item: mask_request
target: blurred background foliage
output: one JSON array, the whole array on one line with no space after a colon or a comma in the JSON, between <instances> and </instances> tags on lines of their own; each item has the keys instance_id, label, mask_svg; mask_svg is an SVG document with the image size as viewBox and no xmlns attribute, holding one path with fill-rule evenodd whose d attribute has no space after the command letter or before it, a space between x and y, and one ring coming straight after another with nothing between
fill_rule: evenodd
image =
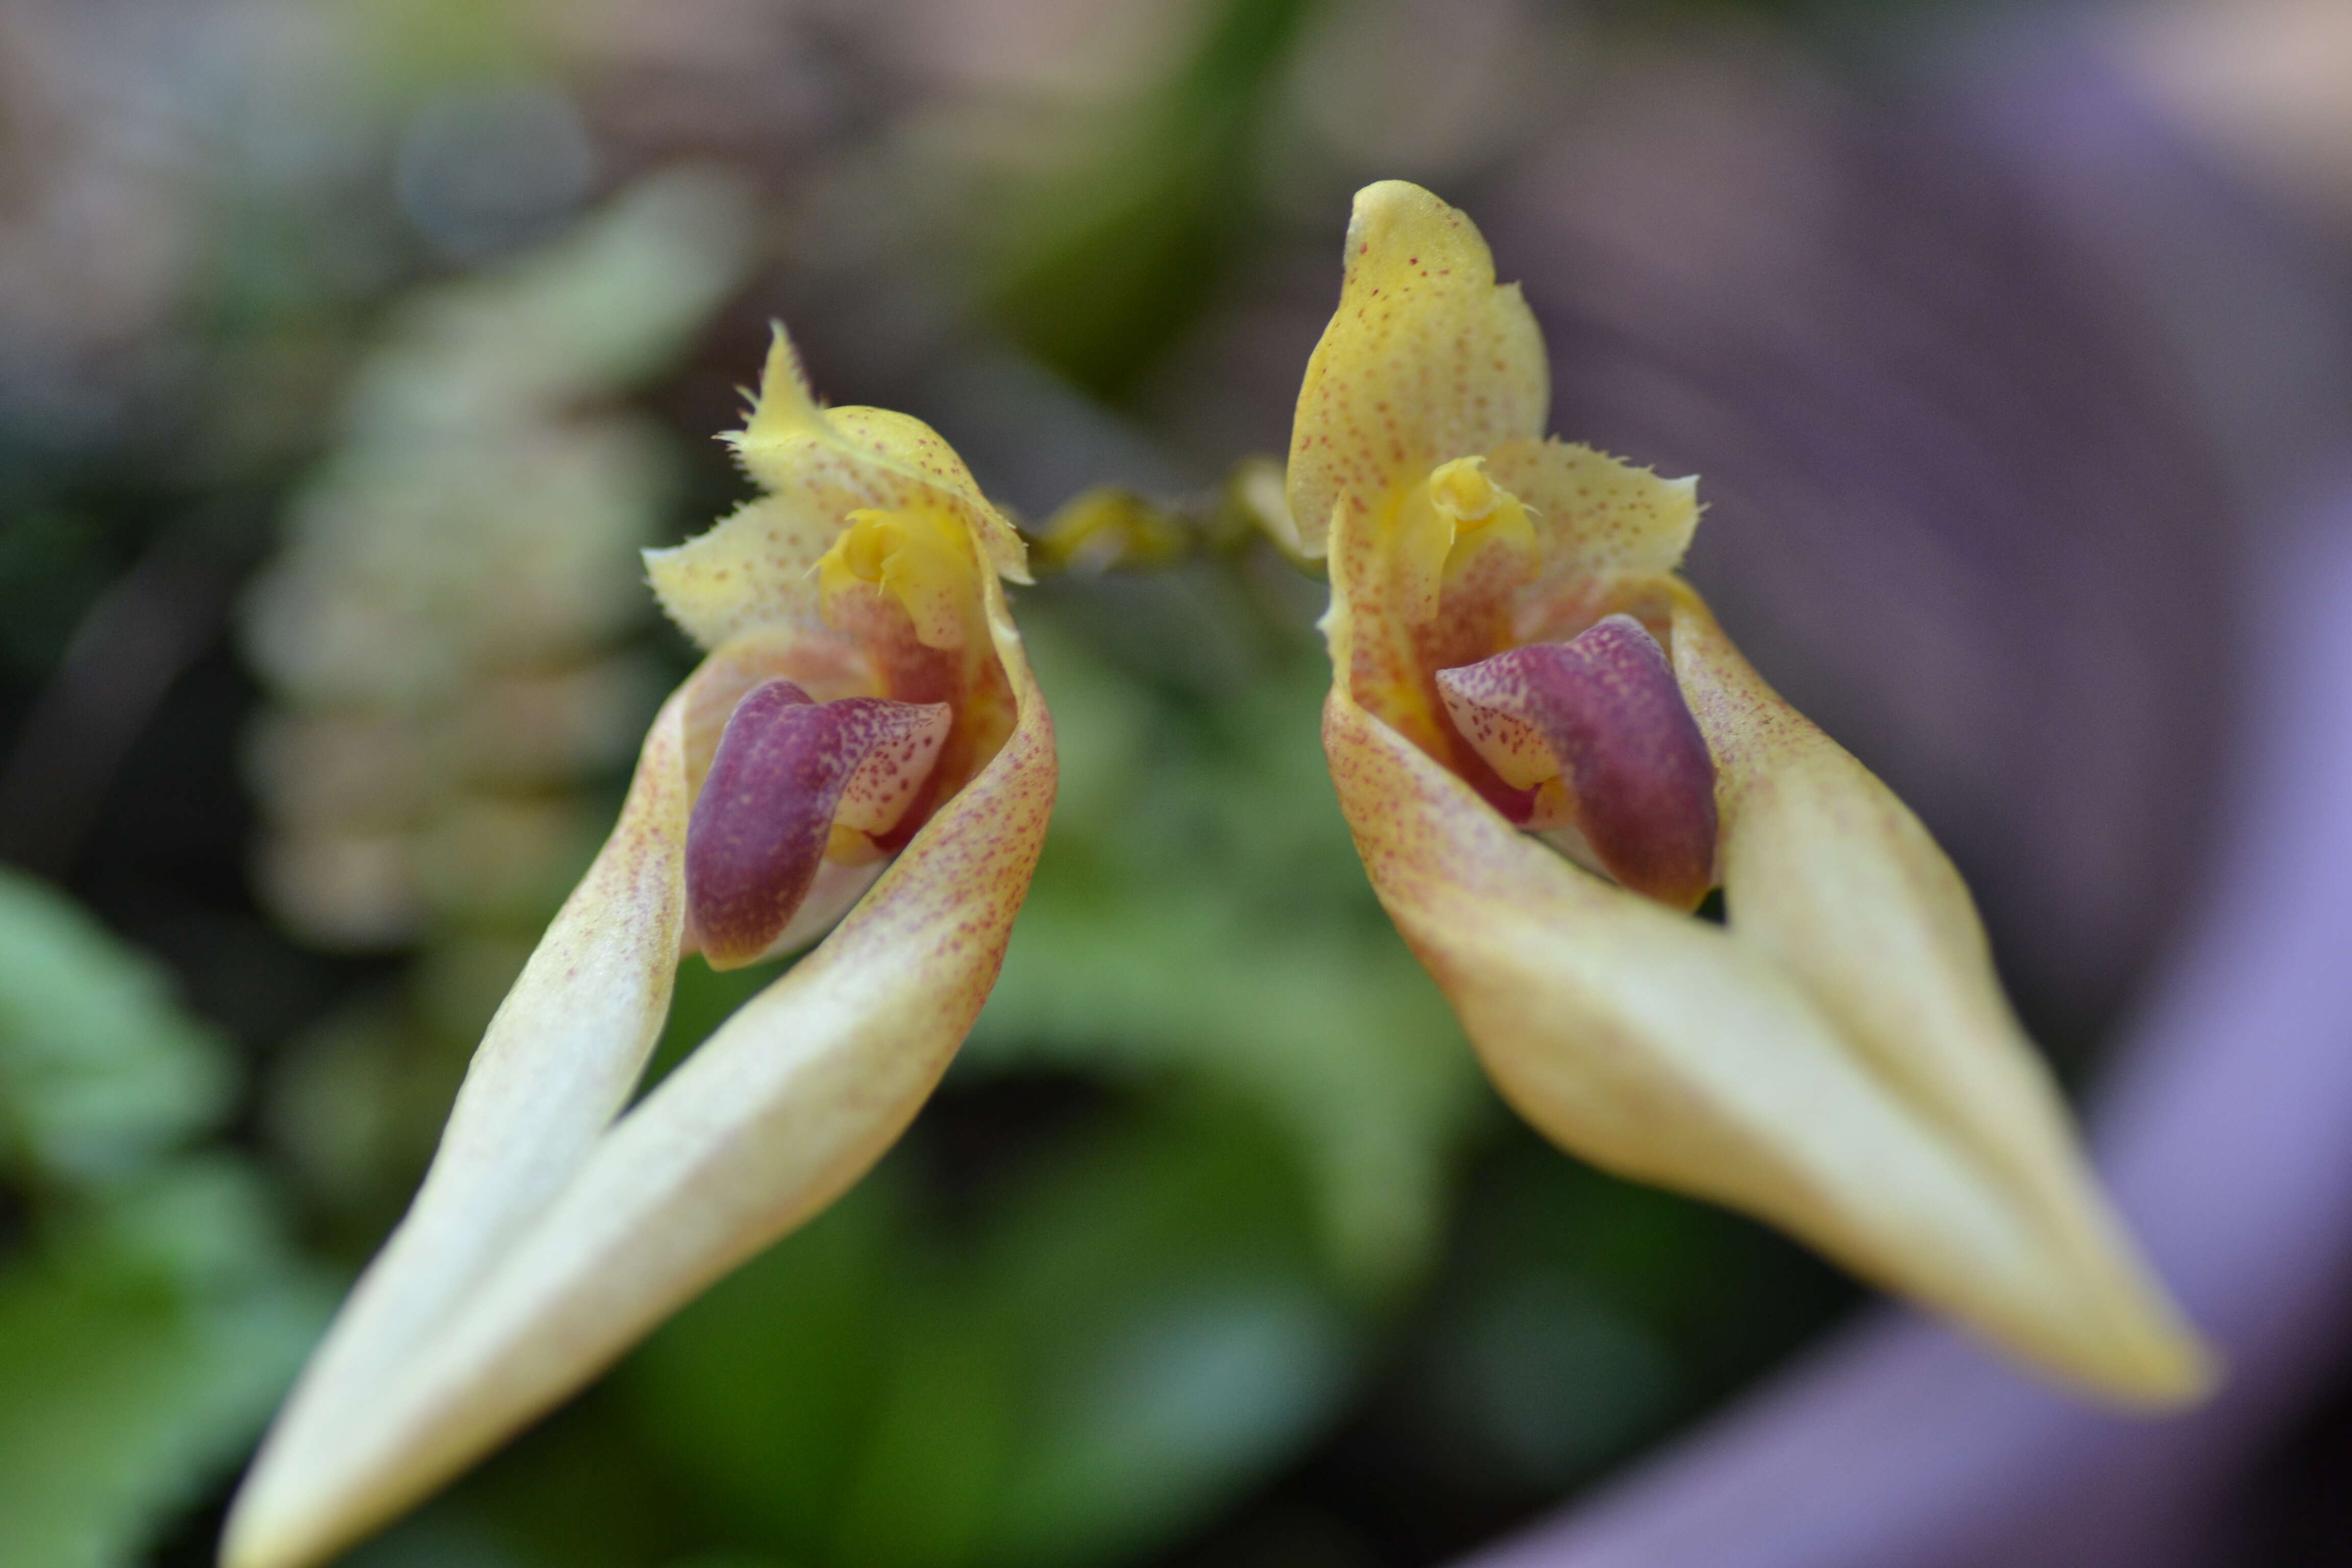
<instances>
[{"instance_id":1,"label":"blurred background foliage","mask_svg":"<svg viewBox=\"0 0 2352 1568\"><path fill-rule=\"evenodd\" d=\"M482 1024L609 820L642 722L689 656L651 612L634 552L699 530L742 492L710 436L733 424L772 316L791 321L824 394L924 416L1029 520L1106 481L1169 501L1174 534L1106 530L1020 605L1064 747L1062 800L1001 984L944 1090L903 1144L837 1208L719 1285L589 1393L349 1561L364 1568L951 1568L958 1564L1428 1563L1488 1535L1706 1409L1823 1324L1850 1297L1824 1269L1739 1220L1600 1176L1546 1149L1492 1100L1443 1004L1366 890L1319 760L1319 585L1223 521L1231 466L1281 447L1289 394L1331 292L1348 193L1371 176L1472 181L1612 49L1699 22L1856 39L1836 6L1295 0L821 3L55 0L0 16L0 1561L36 1566L205 1563L233 1474L338 1293L405 1204ZM658 1072L776 971L719 975L688 962Z\"/></svg>"}]
</instances>

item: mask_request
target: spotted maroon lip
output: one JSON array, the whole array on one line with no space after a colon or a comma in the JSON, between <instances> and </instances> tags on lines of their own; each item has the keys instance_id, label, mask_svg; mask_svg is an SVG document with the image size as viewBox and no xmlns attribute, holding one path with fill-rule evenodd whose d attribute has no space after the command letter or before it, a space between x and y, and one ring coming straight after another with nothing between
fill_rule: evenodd
<instances>
[{"instance_id":1,"label":"spotted maroon lip","mask_svg":"<svg viewBox=\"0 0 2352 1568\"><path fill-rule=\"evenodd\" d=\"M794 683L775 679L744 695L730 715L690 816L685 849L688 931L714 968L740 967L767 955L805 900L837 836L868 856L879 856L870 839L896 826L930 776L951 724L951 707L857 697L817 703Z\"/></svg>"},{"instance_id":2,"label":"spotted maroon lip","mask_svg":"<svg viewBox=\"0 0 2352 1568\"><path fill-rule=\"evenodd\" d=\"M1639 620L1619 613L1606 617L1569 641L1529 645L1435 676L1448 712L1464 739L1511 785L1526 790L1558 779L1559 791L1537 789L1533 816L1518 825L1535 830L1572 826L1610 876L1620 884L1681 909L1694 908L1715 883L1717 828L1714 763L1662 647ZM1547 797L1560 804L1547 813Z\"/></svg>"}]
</instances>

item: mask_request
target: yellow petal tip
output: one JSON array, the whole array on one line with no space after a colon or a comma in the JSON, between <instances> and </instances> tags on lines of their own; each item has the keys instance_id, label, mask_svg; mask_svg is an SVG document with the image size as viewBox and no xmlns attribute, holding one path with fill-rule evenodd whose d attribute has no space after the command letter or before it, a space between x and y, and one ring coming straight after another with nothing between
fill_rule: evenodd
<instances>
[{"instance_id":1,"label":"yellow petal tip","mask_svg":"<svg viewBox=\"0 0 2352 1568\"><path fill-rule=\"evenodd\" d=\"M2161 1306L2145 1311L2113 1348L2095 1386L2118 1408L2147 1415L2162 1415L2191 1408L2210 1397L2224 1382L2224 1366L2216 1353L2188 1326Z\"/></svg>"},{"instance_id":2,"label":"yellow petal tip","mask_svg":"<svg viewBox=\"0 0 2352 1568\"><path fill-rule=\"evenodd\" d=\"M724 437L739 449L828 427L823 411L817 406L790 336L780 321L772 321L772 342L763 365L761 386L744 429Z\"/></svg>"}]
</instances>

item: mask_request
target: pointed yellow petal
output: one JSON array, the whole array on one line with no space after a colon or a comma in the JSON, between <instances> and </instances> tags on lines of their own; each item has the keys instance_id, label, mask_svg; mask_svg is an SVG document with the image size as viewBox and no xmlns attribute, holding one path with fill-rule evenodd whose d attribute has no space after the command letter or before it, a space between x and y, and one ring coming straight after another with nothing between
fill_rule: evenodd
<instances>
[{"instance_id":1,"label":"pointed yellow petal","mask_svg":"<svg viewBox=\"0 0 2352 1568\"><path fill-rule=\"evenodd\" d=\"M666 614L700 647L711 650L759 632L794 629L819 634L824 629L814 574L818 563L841 531L843 497L795 491L750 500L705 532L676 547L644 552L648 576Z\"/></svg>"},{"instance_id":2,"label":"pointed yellow petal","mask_svg":"<svg viewBox=\"0 0 2352 1568\"><path fill-rule=\"evenodd\" d=\"M1055 781L1052 727L992 577L982 576L992 639L1013 683L1019 718L1013 734L983 770L919 832L867 897L822 945L751 1004L610 1131L551 1205L334 1446L281 1460L285 1479L240 1513L226 1561L230 1568L301 1568L416 1501L491 1446L588 1380L694 1292L823 1207L867 1168L912 1117L963 1038L994 976L1042 842Z\"/></svg>"},{"instance_id":3,"label":"pointed yellow petal","mask_svg":"<svg viewBox=\"0 0 2352 1568\"><path fill-rule=\"evenodd\" d=\"M772 489L785 489L785 477L767 478L754 463L763 464L791 438L832 439L831 429L811 390L797 353L781 321L772 321L771 348L762 367L761 383L745 429L728 437L750 468Z\"/></svg>"},{"instance_id":4,"label":"pointed yellow petal","mask_svg":"<svg viewBox=\"0 0 2352 1568\"><path fill-rule=\"evenodd\" d=\"M1346 269L1339 308L1309 362L1297 410L1288 469L1288 497L1301 547L1310 557L1323 554L1334 506L1343 502L1366 512L1404 483L1423 479L1439 462L1488 452L1508 440L1541 437L1549 403L1549 372L1540 335L1517 286L1497 287L1486 244L1466 216L1415 185L1389 180L1358 193L1348 235Z\"/></svg>"},{"instance_id":5,"label":"pointed yellow petal","mask_svg":"<svg viewBox=\"0 0 2352 1568\"><path fill-rule=\"evenodd\" d=\"M1651 575L1676 569L1688 547L1698 519L1696 479L1668 479L1583 446L1551 440L1507 442L1488 455L1485 471L1495 484L1517 496L1532 513L1542 560L1541 583L1593 584L1628 574Z\"/></svg>"},{"instance_id":6,"label":"pointed yellow petal","mask_svg":"<svg viewBox=\"0 0 2352 1568\"><path fill-rule=\"evenodd\" d=\"M761 632L792 628L819 637L824 626L817 567L858 514L914 511L972 539L993 571L1018 582L1027 582L1024 547L1003 516L981 496L960 459L921 422L881 410L853 408L822 411L808 401L780 334L758 412L737 441L755 475L776 491L746 503L708 531L678 546L645 552L649 577L667 613L707 650Z\"/></svg>"},{"instance_id":7,"label":"pointed yellow petal","mask_svg":"<svg viewBox=\"0 0 2352 1568\"><path fill-rule=\"evenodd\" d=\"M1581 871L1506 823L1459 781L1335 689L1326 710L1325 742L1339 798L1377 892L1408 942L1452 1001L1497 1088L1547 1137L1606 1169L1738 1207L1787 1229L1866 1278L1937 1307L2041 1364L2129 1400L2149 1392L2137 1360L2117 1356L2109 1321L2085 1296L2079 1270L1965 1149L1878 1081L1805 993L1759 951Z\"/></svg>"},{"instance_id":8,"label":"pointed yellow petal","mask_svg":"<svg viewBox=\"0 0 2352 1568\"><path fill-rule=\"evenodd\" d=\"M991 565L1013 582L1028 582L1024 546L1015 530L983 496L959 455L922 421L893 411L863 407L819 408L811 395L789 340L780 325L776 330L754 410L744 430L730 437L747 469L772 492L806 494L833 521L858 509L898 510L928 499L950 506L969 526Z\"/></svg>"},{"instance_id":9,"label":"pointed yellow petal","mask_svg":"<svg viewBox=\"0 0 2352 1568\"><path fill-rule=\"evenodd\" d=\"M317 1504L320 1479L365 1431L404 1361L444 1324L458 1300L542 1213L580 1165L634 1087L666 1017L677 962L683 920L683 859L687 816L683 689L667 701L651 729L618 824L595 861L549 928L478 1047L429 1173L399 1228L361 1280L283 1409L236 1502L224 1559L232 1563L278 1561L270 1543Z\"/></svg>"},{"instance_id":10,"label":"pointed yellow petal","mask_svg":"<svg viewBox=\"0 0 2352 1568\"><path fill-rule=\"evenodd\" d=\"M1685 696L1718 762L1722 867L1733 931L1796 980L1895 1095L1961 1148L2041 1226L2077 1276L2078 1311L2100 1330L2096 1352L2073 1370L2126 1396L2152 1404L2179 1403L2205 1391L2214 1375L2200 1343L2135 1257L2076 1151L2065 1107L2045 1066L2024 1037L2000 988L1973 904L1960 878L1910 811L1853 757L1779 698L1736 650L1695 592L1676 584L1672 651Z\"/></svg>"}]
</instances>

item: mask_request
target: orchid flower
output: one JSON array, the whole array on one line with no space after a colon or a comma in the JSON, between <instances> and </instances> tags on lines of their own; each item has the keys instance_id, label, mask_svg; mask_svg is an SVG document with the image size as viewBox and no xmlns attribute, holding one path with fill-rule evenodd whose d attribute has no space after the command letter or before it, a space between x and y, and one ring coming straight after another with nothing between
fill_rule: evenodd
<instances>
[{"instance_id":1,"label":"orchid flower","mask_svg":"<svg viewBox=\"0 0 2352 1568\"><path fill-rule=\"evenodd\" d=\"M618 824L488 1027L415 1205L358 1286L283 1410L234 1509L222 1555L230 1568L289 1568L317 1562L420 1499L596 1373L701 1288L826 1205L870 1166L915 1114L966 1034L993 980L1040 848L1056 781L1053 735L998 580L1027 581L1022 542L943 441L917 420L877 409L818 407L780 331L748 426L729 439L766 491L697 540L646 557L660 602L709 654L653 721ZM680 956L697 950L721 969L800 948L831 927L821 944L741 1009L635 1107L623 1110L663 1026Z\"/></svg>"},{"instance_id":2,"label":"orchid flower","mask_svg":"<svg viewBox=\"0 0 2352 1568\"><path fill-rule=\"evenodd\" d=\"M2214 1377L2206 1353L2133 1252L2077 1151L2061 1095L2007 1006L1965 885L1914 816L1882 783L1764 684L1677 572L1698 517L1693 479L1672 480L1545 436L1549 374L1538 330L1517 287L1497 287L1487 246L1465 216L1414 185L1388 181L1357 195L1339 306L1308 365L1294 426L1287 489L1302 550L1328 557L1331 597L1325 629L1335 670L1323 735L1339 799L1379 898L1448 997L1502 1095L1551 1141L1609 1170L1727 1205L1782 1227L1874 1283L1915 1297L2038 1366L2122 1404L2158 1408L2195 1399ZM1692 915L1720 886L1723 924Z\"/></svg>"}]
</instances>

